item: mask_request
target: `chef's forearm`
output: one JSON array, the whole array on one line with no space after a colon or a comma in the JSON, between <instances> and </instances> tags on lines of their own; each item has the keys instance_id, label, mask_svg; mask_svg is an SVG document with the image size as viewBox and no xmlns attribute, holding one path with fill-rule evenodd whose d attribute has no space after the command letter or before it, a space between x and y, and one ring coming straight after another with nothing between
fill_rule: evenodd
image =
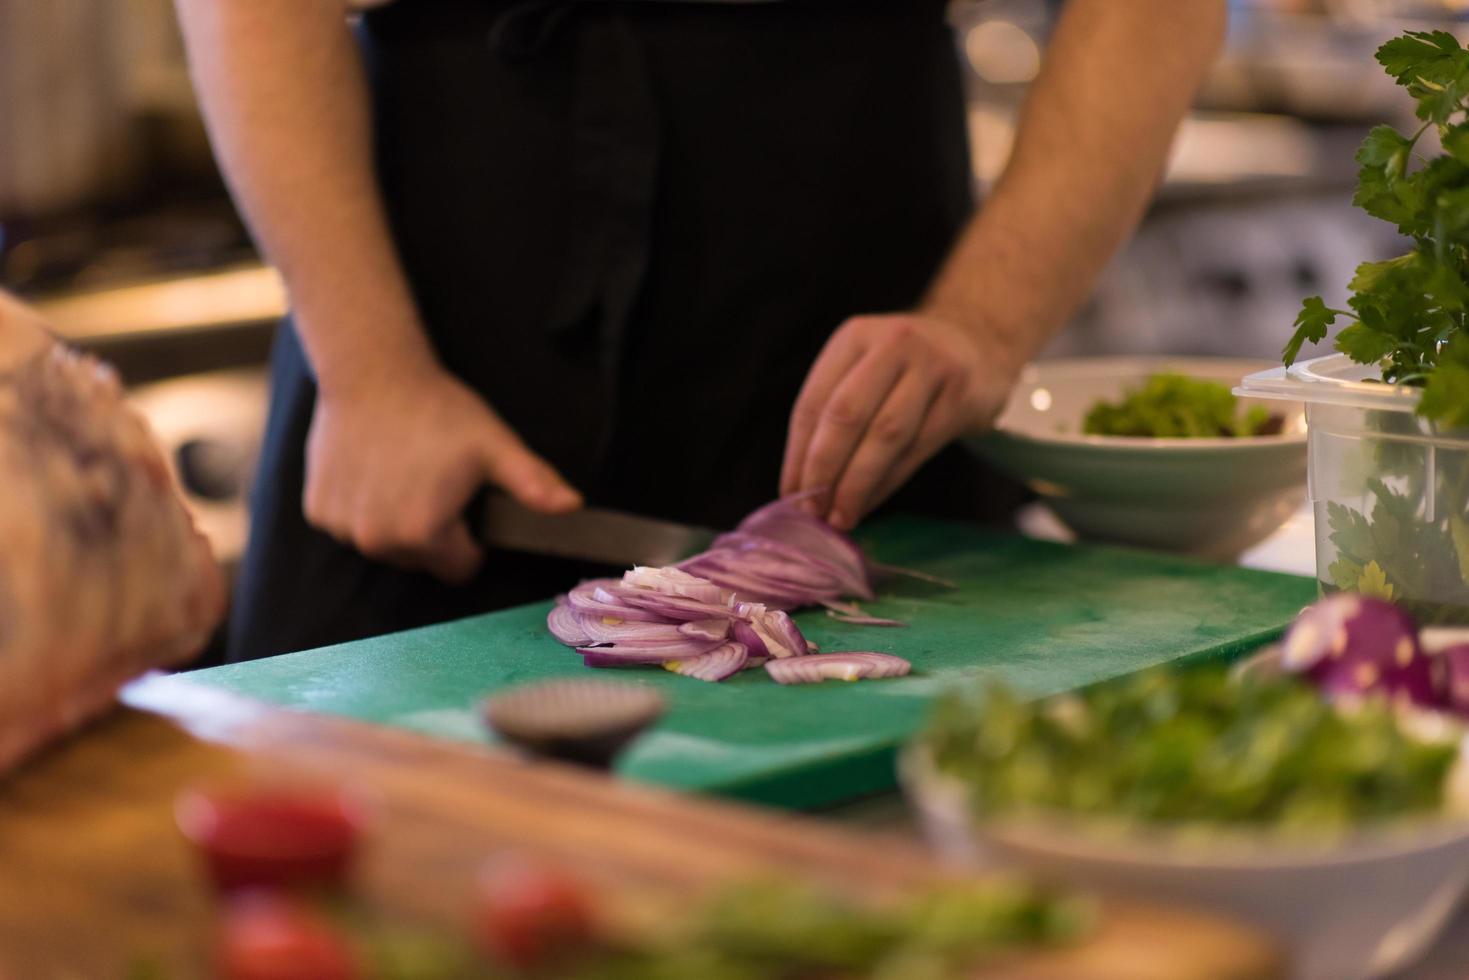
<instances>
[{"instance_id":1,"label":"chef's forearm","mask_svg":"<svg viewBox=\"0 0 1469 980\"><path fill-rule=\"evenodd\" d=\"M1014 369L1037 353L1087 296L1108 259L1138 221L1161 174L1173 136L1221 42L1226 19L1224 0L1069 0L1047 51L1044 65L1023 107L1010 162L989 199L960 239L930 290L925 308L979 330L988 352Z\"/></svg>"},{"instance_id":2,"label":"chef's forearm","mask_svg":"<svg viewBox=\"0 0 1469 980\"><path fill-rule=\"evenodd\" d=\"M217 156L257 241L285 278L296 320L322 388L370 385L387 373L432 365L433 358L391 240L373 168L366 83L360 58L348 28L343 0L176 0L195 80Z\"/></svg>"}]
</instances>

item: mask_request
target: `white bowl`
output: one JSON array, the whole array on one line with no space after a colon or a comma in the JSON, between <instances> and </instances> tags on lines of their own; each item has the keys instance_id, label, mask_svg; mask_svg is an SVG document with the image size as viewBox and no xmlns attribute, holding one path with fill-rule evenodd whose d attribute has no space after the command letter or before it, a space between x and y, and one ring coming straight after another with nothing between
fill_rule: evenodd
<instances>
[{"instance_id":1,"label":"white bowl","mask_svg":"<svg viewBox=\"0 0 1469 980\"><path fill-rule=\"evenodd\" d=\"M992 434L971 440L971 447L1035 490L1071 529L1083 538L1230 559L1276 530L1299 508L1306 494L1305 416L1299 404L1241 399L1242 407L1259 404L1286 415L1284 430L1280 435L1236 438L1153 438L1085 435L1081 432L1085 415L1098 400L1116 400L1160 370L1235 385L1246 375L1268 366L1265 362L1219 358L1109 357L1039 361L1026 368Z\"/></svg>"},{"instance_id":2,"label":"white bowl","mask_svg":"<svg viewBox=\"0 0 1469 980\"><path fill-rule=\"evenodd\" d=\"M1163 833L1121 832L1079 820L984 822L974 820L962 784L935 771L925 750L911 745L900 760L900 780L930 844L948 861L967 867L1019 869L1040 877L1106 893L1181 904L1255 925L1277 938L1290 956L1293 980L1368 980L1404 967L1422 954L1438 935L1469 888L1469 821L1461 818L1409 824L1314 846L1239 832L1206 841Z\"/></svg>"}]
</instances>

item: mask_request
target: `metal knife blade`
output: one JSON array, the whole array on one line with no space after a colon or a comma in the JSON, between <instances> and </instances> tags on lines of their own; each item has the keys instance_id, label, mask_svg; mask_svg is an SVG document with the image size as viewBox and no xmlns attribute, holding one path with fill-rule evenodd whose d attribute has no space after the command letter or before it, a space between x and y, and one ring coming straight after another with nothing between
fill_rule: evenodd
<instances>
[{"instance_id":1,"label":"metal knife blade","mask_svg":"<svg viewBox=\"0 0 1469 980\"><path fill-rule=\"evenodd\" d=\"M487 493L471 505L470 520L482 543L505 549L597 562L619 567L638 565L662 566L675 563L707 548L715 535L713 531L605 509L587 508L567 514L547 515L529 509L503 493Z\"/></svg>"}]
</instances>

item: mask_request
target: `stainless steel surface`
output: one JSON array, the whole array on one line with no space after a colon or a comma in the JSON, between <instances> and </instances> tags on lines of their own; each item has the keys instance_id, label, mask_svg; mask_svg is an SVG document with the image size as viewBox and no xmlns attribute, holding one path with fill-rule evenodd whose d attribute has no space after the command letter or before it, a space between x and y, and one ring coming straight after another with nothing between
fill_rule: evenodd
<instances>
[{"instance_id":1,"label":"stainless steel surface","mask_svg":"<svg viewBox=\"0 0 1469 980\"><path fill-rule=\"evenodd\" d=\"M471 515L483 542L501 548L602 563L622 567L633 565L663 566L674 563L704 549L714 537L713 531L607 510L588 508L570 514L548 515L533 511L502 493L486 493L478 513Z\"/></svg>"}]
</instances>

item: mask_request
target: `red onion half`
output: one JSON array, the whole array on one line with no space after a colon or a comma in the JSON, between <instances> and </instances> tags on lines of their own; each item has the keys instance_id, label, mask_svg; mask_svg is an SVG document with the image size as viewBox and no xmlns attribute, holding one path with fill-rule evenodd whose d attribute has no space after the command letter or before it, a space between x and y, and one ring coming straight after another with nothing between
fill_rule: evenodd
<instances>
[{"instance_id":1,"label":"red onion half","mask_svg":"<svg viewBox=\"0 0 1469 980\"><path fill-rule=\"evenodd\" d=\"M770 661L765 664L766 671L776 683L787 684L817 683L829 679L850 681L904 676L909 673L912 664L901 658L883 653L867 652L846 652L813 655Z\"/></svg>"}]
</instances>

